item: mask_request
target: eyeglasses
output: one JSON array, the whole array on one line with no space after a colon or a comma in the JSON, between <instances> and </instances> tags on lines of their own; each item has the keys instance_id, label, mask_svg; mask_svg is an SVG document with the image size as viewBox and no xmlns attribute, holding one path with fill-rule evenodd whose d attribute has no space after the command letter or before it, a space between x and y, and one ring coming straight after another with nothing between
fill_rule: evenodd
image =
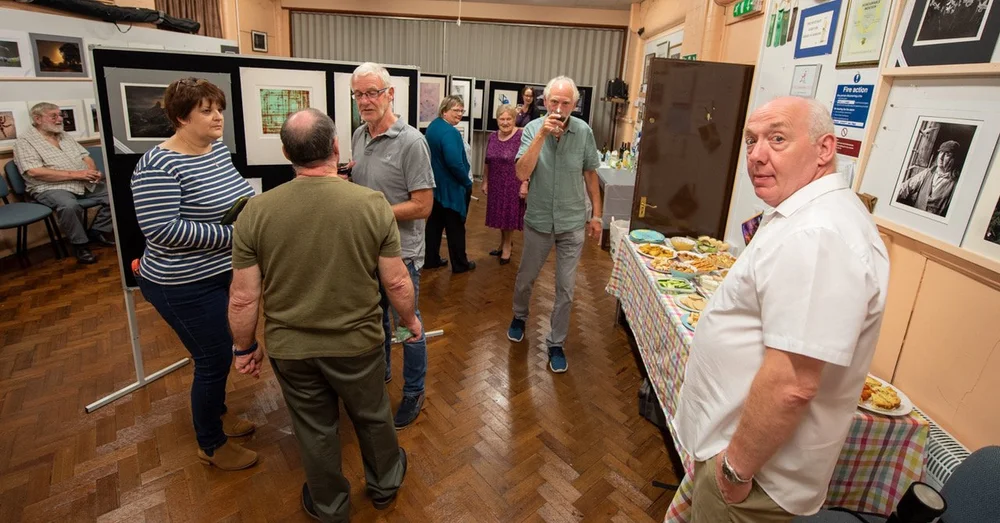
<instances>
[{"instance_id":1,"label":"eyeglasses","mask_svg":"<svg viewBox=\"0 0 1000 523\"><path fill-rule=\"evenodd\" d=\"M377 98L389 89L389 86L381 89L375 90L371 90L363 92L357 91L351 93L351 96L356 100L360 101L367 97L369 100L373 100Z\"/></svg>"},{"instance_id":2,"label":"eyeglasses","mask_svg":"<svg viewBox=\"0 0 1000 523\"><path fill-rule=\"evenodd\" d=\"M44 118L48 120L55 121L59 120L63 118L62 114L57 112L58 113L53 113L46 115L44 115Z\"/></svg>"}]
</instances>

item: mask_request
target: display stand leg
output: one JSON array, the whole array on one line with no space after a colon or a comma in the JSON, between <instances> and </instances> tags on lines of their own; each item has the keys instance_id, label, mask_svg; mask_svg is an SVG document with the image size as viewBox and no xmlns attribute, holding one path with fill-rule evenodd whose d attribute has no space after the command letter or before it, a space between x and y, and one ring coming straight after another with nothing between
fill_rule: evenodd
<instances>
[{"instance_id":1,"label":"display stand leg","mask_svg":"<svg viewBox=\"0 0 1000 523\"><path fill-rule=\"evenodd\" d=\"M152 382L182 367L190 362L190 358L184 358L148 376L144 373L143 359L139 339L139 333L133 290L126 288L124 290L126 307L128 318L128 325L137 381L86 406L85 411L89 413L139 389Z\"/></svg>"},{"instance_id":2,"label":"display stand leg","mask_svg":"<svg viewBox=\"0 0 1000 523\"><path fill-rule=\"evenodd\" d=\"M444 330L436 330L430 331L425 333L424 338L430 338L444 335ZM391 343L394 344L401 343L396 337L392 337Z\"/></svg>"}]
</instances>

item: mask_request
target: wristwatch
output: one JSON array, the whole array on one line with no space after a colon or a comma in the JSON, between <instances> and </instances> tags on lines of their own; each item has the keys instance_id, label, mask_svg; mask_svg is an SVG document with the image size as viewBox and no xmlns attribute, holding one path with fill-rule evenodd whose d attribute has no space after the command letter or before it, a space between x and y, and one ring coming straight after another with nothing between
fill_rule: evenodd
<instances>
[{"instance_id":1,"label":"wristwatch","mask_svg":"<svg viewBox=\"0 0 1000 523\"><path fill-rule=\"evenodd\" d=\"M588 221L594 221L603 222L603 218L599 216L594 216Z\"/></svg>"},{"instance_id":2,"label":"wristwatch","mask_svg":"<svg viewBox=\"0 0 1000 523\"><path fill-rule=\"evenodd\" d=\"M727 455L724 453L722 457L722 469L724 478L731 483L742 484L748 483L752 481L752 477L745 479L741 478L728 461Z\"/></svg>"},{"instance_id":3,"label":"wristwatch","mask_svg":"<svg viewBox=\"0 0 1000 523\"><path fill-rule=\"evenodd\" d=\"M232 349L233 356L244 356L252 354L258 349L258 344L255 339L248 349L244 350L239 350L234 342Z\"/></svg>"}]
</instances>

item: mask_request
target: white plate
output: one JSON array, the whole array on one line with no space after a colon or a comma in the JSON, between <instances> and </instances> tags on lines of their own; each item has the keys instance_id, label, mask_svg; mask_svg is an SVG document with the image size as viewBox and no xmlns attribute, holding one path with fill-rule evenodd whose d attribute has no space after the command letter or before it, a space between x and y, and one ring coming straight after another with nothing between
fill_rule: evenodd
<instances>
[{"instance_id":1,"label":"white plate","mask_svg":"<svg viewBox=\"0 0 1000 523\"><path fill-rule=\"evenodd\" d=\"M871 404L870 400L865 402L860 402L860 391L858 392L859 396L858 407L874 413L890 416L906 416L910 414L914 407L912 402L904 393L894 386L877 377L870 375L868 375L882 384L894 390L901 400L900 406L892 410L881 409Z\"/></svg>"},{"instance_id":2,"label":"white plate","mask_svg":"<svg viewBox=\"0 0 1000 523\"><path fill-rule=\"evenodd\" d=\"M643 243L641 244L637 244L636 249L637 253L641 256L651 259L657 258L654 256L652 256L641 251L640 248L647 245L651 245L659 247L669 251L673 255L667 256L672 259L676 257L676 252L670 247L663 244L647 243Z\"/></svg>"},{"instance_id":3,"label":"white plate","mask_svg":"<svg viewBox=\"0 0 1000 523\"><path fill-rule=\"evenodd\" d=\"M684 304L682 301L686 296L682 296L675 295L673 298L674 303L680 308L686 311L700 313L704 312L695 309Z\"/></svg>"}]
</instances>

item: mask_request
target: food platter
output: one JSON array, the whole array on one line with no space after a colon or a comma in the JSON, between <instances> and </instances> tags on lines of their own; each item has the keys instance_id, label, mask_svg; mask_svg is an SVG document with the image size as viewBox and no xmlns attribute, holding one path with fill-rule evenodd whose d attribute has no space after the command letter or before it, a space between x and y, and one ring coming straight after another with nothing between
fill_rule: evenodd
<instances>
[{"instance_id":1,"label":"food platter","mask_svg":"<svg viewBox=\"0 0 1000 523\"><path fill-rule=\"evenodd\" d=\"M666 294L690 294L695 292L695 288L691 281L681 279L671 278L662 278L657 280L657 286L660 291Z\"/></svg>"},{"instance_id":2,"label":"food platter","mask_svg":"<svg viewBox=\"0 0 1000 523\"><path fill-rule=\"evenodd\" d=\"M661 244L655 243L642 243L637 246L637 252L642 256L648 258L654 258L663 257L672 258L676 256L676 252L672 249Z\"/></svg>"},{"instance_id":3,"label":"food platter","mask_svg":"<svg viewBox=\"0 0 1000 523\"><path fill-rule=\"evenodd\" d=\"M700 313L704 311L704 307L707 306L707 299L699 295L691 294L681 296L679 295L673 297L674 303L680 308L686 311ZM699 310L696 306L688 305L693 300L700 300L702 304L702 309Z\"/></svg>"},{"instance_id":4,"label":"food platter","mask_svg":"<svg viewBox=\"0 0 1000 523\"><path fill-rule=\"evenodd\" d=\"M879 387L885 388L894 392L898 397L900 401L899 406L891 410L879 407L873 404L872 397L864 401L859 397L858 407L874 413L890 416L908 416L913 409L913 403L904 393L894 386L879 378L873 376L868 374L868 383L877 383Z\"/></svg>"},{"instance_id":5,"label":"food platter","mask_svg":"<svg viewBox=\"0 0 1000 523\"><path fill-rule=\"evenodd\" d=\"M688 313L683 316L681 321L683 326L689 330L694 332L700 317L700 313ZM694 318L692 322L692 317Z\"/></svg>"}]
</instances>

